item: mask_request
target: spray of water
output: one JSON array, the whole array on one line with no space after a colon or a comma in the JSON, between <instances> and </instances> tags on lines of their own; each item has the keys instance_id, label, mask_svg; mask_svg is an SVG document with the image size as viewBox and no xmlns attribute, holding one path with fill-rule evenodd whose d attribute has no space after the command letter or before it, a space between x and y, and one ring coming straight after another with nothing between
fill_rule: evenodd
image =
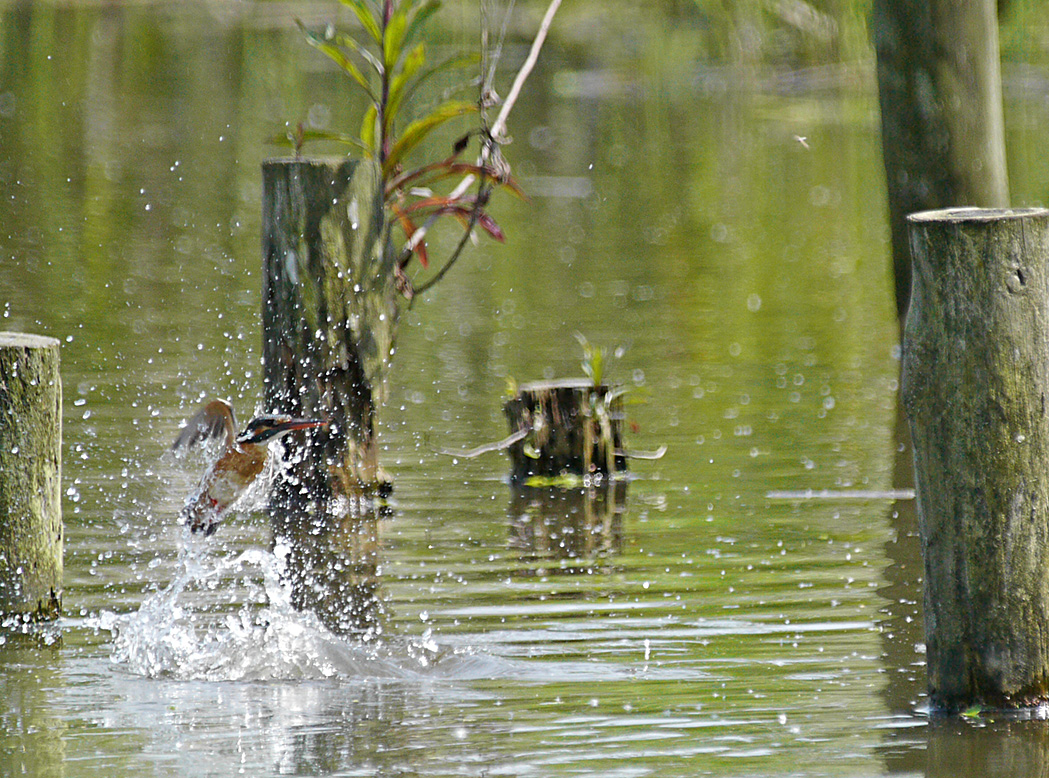
<instances>
[{"instance_id":1,"label":"spray of water","mask_svg":"<svg viewBox=\"0 0 1049 778\"><path fill-rule=\"evenodd\" d=\"M407 647L347 640L328 631L312 613L295 610L284 573L288 549L279 545L272 554L257 548L225 555L215 555L206 541L188 537L179 554L175 577L168 586L145 600L137 611L122 615L104 613L99 616L98 626L114 633L112 661L139 676L202 680L281 680L344 677L403 678L425 675L437 656L438 648L428 636ZM238 580L242 585L233 596L224 595L223 588L235 585Z\"/></svg>"}]
</instances>

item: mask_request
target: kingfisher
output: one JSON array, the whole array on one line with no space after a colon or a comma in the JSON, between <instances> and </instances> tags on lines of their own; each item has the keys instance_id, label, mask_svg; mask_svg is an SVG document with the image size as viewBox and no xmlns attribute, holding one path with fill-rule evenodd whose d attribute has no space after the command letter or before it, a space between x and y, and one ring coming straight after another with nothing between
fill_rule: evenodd
<instances>
[{"instance_id":1,"label":"kingfisher","mask_svg":"<svg viewBox=\"0 0 1049 778\"><path fill-rule=\"evenodd\" d=\"M203 532L206 537L213 534L229 508L253 483L265 467L269 457L269 443L295 430L327 426L327 421L299 418L281 414L262 414L252 419L241 433L236 434L236 421L232 406L226 400L216 399L206 404L184 427L172 447L174 453L179 454L199 444L218 443L221 448L217 457L204 474L197 489L187 500L179 518L194 533Z\"/></svg>"}]
</instances>

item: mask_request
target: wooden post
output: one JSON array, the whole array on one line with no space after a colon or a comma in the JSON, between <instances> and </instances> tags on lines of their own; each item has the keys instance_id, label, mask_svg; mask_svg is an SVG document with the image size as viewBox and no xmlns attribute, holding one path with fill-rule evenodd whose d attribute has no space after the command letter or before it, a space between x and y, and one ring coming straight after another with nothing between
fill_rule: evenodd
<instances>
[{"instance_id":1,"label":"wooden post","mask_svg":"<svg viewBox=\"0 0 1049 778\"><path fill-rule=\"evenodd\" d=\"M872 34L876 48L883 152L889 202L897 307L901 321L906 312L911 288L911 263L906 218L912 212L956 206L1004 207L1008 202L996 0L932 0L923 3L910 0L875 0L872 12Z\"/></svg>"},{"instance_id":2,"label":"wooden post","mask_svg":"<svg viewBox=\"0 0 1049 778\"><path fill-rule=\"evenodd\" d=\"M59 369L59 342L52 338L0 331L0 616L18 615L27 618L55 618L60 613L63 570L63 527L61 511L61 433L62 399Z\"/></svg>"},{"instance_id":3,"label":"wooden post","mask_svg":"<svg viewBox=\"0 0 1049 778\"><path fill-rule=\"evenodd\" d=\"M925 569L924 602L929 689L933 703L953 711L975 704L993 707L1021 707L1049 699L1049 411L1049 209L1034 208L1014 210L956 209L915 214L910 217L914 262L913 295L905 331L901 389L913 439L918 517Z\"/></svg>"},{"instance_id":4,"label":"wooden post","mask_svg":"<svg viewBox=\"0 0 1049 778\"><path fill-rule=\"evenodd\" d=\"M290 466L291 474L274 487L270 511L275 537L291 543L291 565L298 606L315 608L332 628L350 632L373 628L361 614L373 614L377 552L376 501L390 488L378 464L375 425L397 320L393 251L389 251L381 177L373 162L342 159L332 160L274 160L263 163L263 353L266 408L299 416L327 419L331 426L312 435L312 442Z\"/></svg>"},{"instance_id":5,"label":"wooden post","mask_svg":"<svg viewBox=\"0 0 1049 778\"><path fill-rule=\"evenodd\" d=\"M554 477L565 475L590 476L596 474L607 476L626 469L622 438L622 398L606 385L595 386L587 379L536 382L520 386L517 394L505 403L504 408L512 432L528 432L525 436L509 447L512 481L521 482L533 476Z\"/></svg>"}]
</instances>

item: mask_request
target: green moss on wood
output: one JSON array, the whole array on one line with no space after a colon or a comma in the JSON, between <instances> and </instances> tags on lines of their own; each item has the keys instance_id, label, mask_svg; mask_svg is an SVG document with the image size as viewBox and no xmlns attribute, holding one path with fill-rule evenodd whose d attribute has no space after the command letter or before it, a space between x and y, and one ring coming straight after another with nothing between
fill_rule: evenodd
<instances>
[{"instance_id":1,"label":"green moss on wood","mask_svg":"<svg viewBox=\"0 0 1049 778\"><path fill-rule=\"evenodd\" d=\"M63 570L63 529L61 511L61 382L59 372L59 343L53 339L15 333L0 333L0 615L16 614L27 617L52 618L59 613Z\"/></svg>"},{"instance_id":2,"label":"green moss on wood","mask_svg":"<svg viewBox=\"0 0 1049 778\"><path fill-rule=\"evenodd\" d=\"M929 687L933 702L954 711L976 704L1000 707L1046 700L1049 695L1049 417L1046 406L1049 374L1049 211L1037 208L1023 211L960 209L912 216L913 294L905 332L902 391L913 437L918 514L925 569L924 590Z\"/></svg>"}]
</instances>

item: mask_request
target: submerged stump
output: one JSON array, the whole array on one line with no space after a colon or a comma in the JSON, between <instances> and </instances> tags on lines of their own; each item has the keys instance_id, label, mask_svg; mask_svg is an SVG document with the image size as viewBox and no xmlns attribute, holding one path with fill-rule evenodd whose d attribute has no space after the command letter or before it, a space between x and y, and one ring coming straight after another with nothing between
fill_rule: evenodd
<instances>
[{"instance_id":1,"label":"submerged stump","mask_svg":"<svg viewBox=\"0 0 1049 778\"><path fill-rule=\"evenodd\" d=\"M626 458L623 452L622 433L622 396L608 385L595 385L587 379L569 379L558 381L545 381L521 385L516 395L505 403L504 408L512 433L520 433L521 437L508 448L511 464L511 480L518 483L534 477L587 476L609 476L626 469Z\"/></svg>"},{"instance_id":2,"label":"submerged stump","mask_svg":"<svg viewBox=\"0 0 1049 778\"><path fill-rule=\"evenodd\" d=\"M313 432L310 445L290 465L290 476L275 487L269 508L275 537L291 544L289 559L297 606L316 609L329 626L344 633L373 628L369 621L379 609L375 604L377 542L376 502L388 492L389 485L378 463L375 424L397 320L393 251L389 251L381 177L375 163L342 158L333 160L274 160L263 163L263 353L266 408L298 416L328 420L330 426Z\"/></svg>"},{"instance_id":3,"label":"submerged stump","mask_svg":"<svg viewBox=\"0 0 1049 778\"><path fill-rule=\"evenodd\" d=\"M62 399L59 369L59 342L52 338L3 331L0 335L0 616L18 615L27 618L55 618L60 613L63 570L63 527L61 511L61 431Z\"/></svg>"},{"instance_id":4,"label":"submerged stump","mask_svg":"<svg viewBox=\"0 0 1049 778\"><path fill-rule=\"evenodd\" d=\"M928 677L932 702L951 711L977 704L992 707L1022 707L1049 699L1049 418L1046 401L1049 390L1049 210L959 209L919 213L910 217L914 271L913 293L903 346L902 395L912 431L918 516L924 562L924 598Z\"/></svg>"}]
</instances>

